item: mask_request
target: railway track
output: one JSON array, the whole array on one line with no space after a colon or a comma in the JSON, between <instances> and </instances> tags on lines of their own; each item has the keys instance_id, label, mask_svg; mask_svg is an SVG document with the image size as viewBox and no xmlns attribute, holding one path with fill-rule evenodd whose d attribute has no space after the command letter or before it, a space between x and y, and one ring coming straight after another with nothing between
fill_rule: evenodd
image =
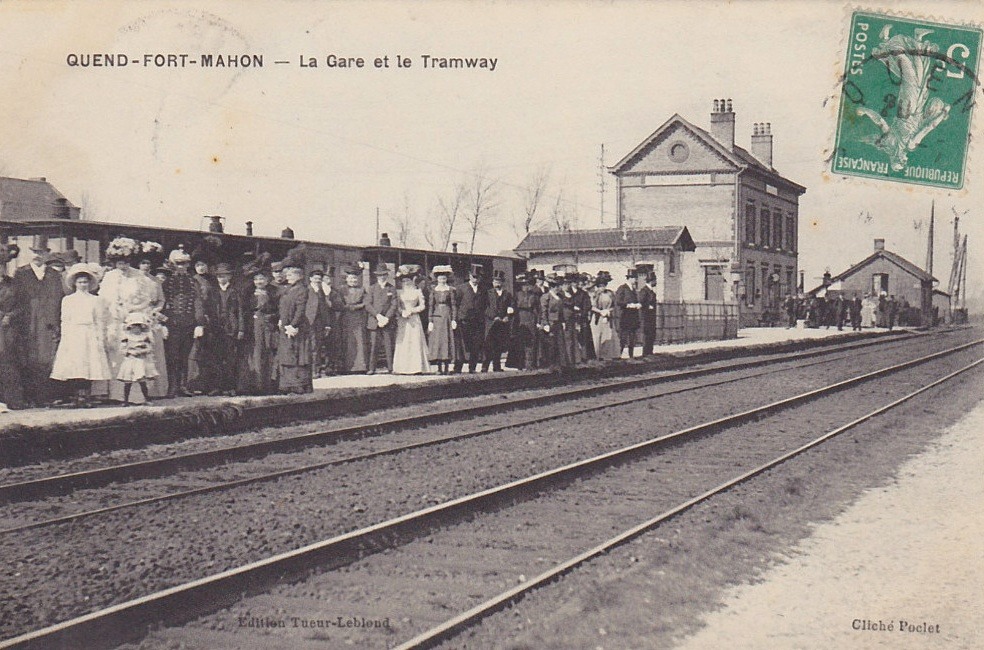
<instances>
[{"instance_id":1,"label":"railway track","mask_svg":"<svg viewBox=\"0 0 984 650\"><path fill-rule=\"evenodd\" d=\"M1 643L0 647L48 647L67 640L82 647L119 642L129 633L137 633L148 621L174 622L237 600L242 593L260 590L273 583L308 573L313 565L331 569L345 566L372 552L397 546L420 536L423 531L436 530L448 524L526 501L539 494L567 488L580 481L586 481L608 469L626 466L627 461L643 459L654 452L664 454L688 448L680 442L718 439L707 434L760 425L759 419L776 417L814 401L845 390L857 390L871 380L911 370L980 345L979 341L893 366L692 427L468 495L257 562L81 617ZM412 642L422 647L440 640L468 623L521 596L524 590L509 589L473 608L466 619L457 618L435 627L430 641L423 636ZM872 413L868 413L808 444L814 445L911 398L929 388L921 388ZM524 584L532 588L576 566L568 561ZM723 446L718 469L732 469L736 448L733 441ZM743 481L765 470L760 458L755 458L752 468L741 473L737 480ZM694 505L694 496L664 511L663 519ZM805 442L792 452L786 452L768 462L779 463L809 448ZM938 381L943 381L980 365L979 359ZM587 553L578 554L582 562L600 552L597 544ZM706 489L698 493L704 500L714 493ZM741 437L742 445L748 445L750 437ZM713 484L725 490L726 481ZM626 484L624 475L616 479ZM583 524L592 519L584 516Z\"/></svg>"},{"instance_id":2,"label":"railway track","mask_svg":"<svg viewBox=\"0 0 984 650\"><path fill-rule=\"evenodd\" d=\"M50 517L0 529L0 536L58 524L70 524L89 517L141 506L150 506L177 499L218 492L361 461L390 456L416 449L420 449L483 436L508 429L539 424L563 418L605 410L628 404L729 384L783 371L800 369L841 360L848 356L855 358L856 350L815 360L812 355L802 359L792 359L792 365L779 369L773 369L721 379L712 378L694 385L671 389L640 397L634 396L627 399L609 400L601 404L591 404L558 412L539 413L500 424L470 427L464 431L445 436L426 436L405 444L396 444L380 450L343 456L335 459L297 465L286 469L264 472L253 476L170 492L162 495L128 500L55 517ZM27 491L37 497L65 491L65 487L49 479L43 479ZM104 481L109 481L111 476L120 479L144 478L139 475L125 474L118 468L92 470ZM562 399L571 399L572 390L561 391ZM91 479L84 482L86 488L100 482ZM548 396L542 395L532 398L539 403ZM70 477L73 482L79 480L78 475ZM638 381L634 380L629 385L636 386ZM131 469L133 465L124 465L123 468ZM372 425L368 425L367 430L372 432ZM413 422L420 416L413 416ZM684 379L676 375L678 381ZM45 488L50 490L46 495Z\"/></svg>"},{"instance_id":3,"label":"railway track","mask_svg":"<svg viewBox=\"0 0 984 650\"><path fill-rule=\"evenodd\" d=\"M637 377L584 387L560 388L532 396L504 401L497 399L471 406L452 405L424 414L372 419L368 422L268 440L94 468L0 484L0 504L69 493L75 490L96 487L113 483L166 475L177 471L207 468L227 463L240 462L276 453L284 453L433 424L437 422L449 422L552 404L666 383L673 383L725 372L767 367L783 363L803 363L793 368L799 368L818 363L827 363L875 346L881 348L912 344L905 340L878 340L851 344L837 349L810 350L789 355L779 355L655 376ZM271 473L254 480L269 480L289 473ZM706 386L719 385L743 378L707 382ZM834 354L828 358L813 363L808 360ZM301 472L317 468L312 465L295 470ZM683 389L694 390L702 386Z\"/></svg>"}]
</instances>

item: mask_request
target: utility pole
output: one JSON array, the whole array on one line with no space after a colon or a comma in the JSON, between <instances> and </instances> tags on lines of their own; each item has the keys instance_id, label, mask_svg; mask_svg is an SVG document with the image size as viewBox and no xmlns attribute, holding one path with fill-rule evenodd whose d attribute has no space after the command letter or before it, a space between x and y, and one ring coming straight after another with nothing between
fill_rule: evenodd
<instances>
[{"instance_id":1,"label":"utility pole","mask_svg":"<svg viewBox=\"0 0 984 650\"><path fill-rule=\"evenodd\" d=\"M602 143L600 148L599 169L599 184L600 206L600 223L603 227L605 219L604 199L605 189L605 173L604 154L605 156L604 144Z\"/></svg>"},{"instance_id":2,"label":"utility pole","mask_svg":"<svg viewBox=\"0 0 984 650\"><path fill-rule=\"evenodd\" d=\"M375 215L375 236L374 245L378 245L380 236L380 213L379 208L377 205Z\"/></svg>"},{"instance_id":3,"label":"utility pole","mask_svg":"<svg viewBox=\"0 0 984 650\"><path fill-rule=\"evenodd\" d=\"M926 261L926 271L931 277L933 273L934 241L935 202L934 200L931 205L931 217L929 227L927 248Z\"/></svg>"}]
</instances>

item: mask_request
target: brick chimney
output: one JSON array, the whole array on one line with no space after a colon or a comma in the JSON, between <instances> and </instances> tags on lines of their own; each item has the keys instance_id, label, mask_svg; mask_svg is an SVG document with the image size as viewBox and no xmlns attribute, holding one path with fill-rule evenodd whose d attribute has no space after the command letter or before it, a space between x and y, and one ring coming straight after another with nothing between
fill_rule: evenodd
<instances>
[{"instance_id":1,"label":"brick chimney","mask_svg":"<svg viewBox=\"0 0 984 650\"><path fill-rule=\"evenodd\" d=\"M711 127L710 131L713 137L729 151L733 151L735 140L735 114L732 109L732 99L718 99L713 101L713 110L710 121Z\"/></svg>"},{"instance_id":2,"label":"brick chimney","mask_svg":"<svg viewBox=\"0 0 984 650\"><path fill-rule=\"evenodd\" d=\"M875 238L874 241L874 251L881 251L885 249L885 240L882 238Z\"/></svg>"},{"instance_id":3,"label":"brick chimney","mask_svg":"<svg viewBox=\"0 0 984 650\"><path fill-rule=\"evenodd\" d=\"M753 133L751 137L751 153L760 161L768 167L772 169L773 163L773 137L771 133L771 123L757 123L753 125Z\"/></svg>"}]
</instances>

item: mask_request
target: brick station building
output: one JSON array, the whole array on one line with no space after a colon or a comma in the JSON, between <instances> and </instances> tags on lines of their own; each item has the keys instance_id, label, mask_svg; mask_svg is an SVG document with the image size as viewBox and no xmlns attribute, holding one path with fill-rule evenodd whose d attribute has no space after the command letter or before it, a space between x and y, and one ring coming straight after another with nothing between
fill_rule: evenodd
<instances>
[{"instance_id":1,"label":"brick station building","mask_svg":"<svg viewBox=\"0 0 984 650\"><path fill-rule=\"evenodd\" d=\"M760 322L766 309L777 309L784 294L795 290L798 265L799 198L807 189L783 176L773 166L773 137L770 123L754 124L749 151L735 144L735 113L729 100L714 100L709 130L698 127L676 113L609 170L617 178L618 228L651 228L686 224L695 241L696 251L681 258L682 301L740 302L742 327Z\"/></svg>"}]
</instances>

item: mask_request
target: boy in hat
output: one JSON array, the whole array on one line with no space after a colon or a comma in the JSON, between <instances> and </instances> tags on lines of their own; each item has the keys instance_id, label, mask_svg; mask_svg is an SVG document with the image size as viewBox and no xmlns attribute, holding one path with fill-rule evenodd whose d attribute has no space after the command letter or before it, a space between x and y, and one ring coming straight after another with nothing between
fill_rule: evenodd
<instances>
[{"instance_id":1,"label":"boy in hat","mask_svg":"<svg viewBox=\"0 0 984 650\"><path fill-rule=\"evenodd\" d=\"M456 323L458 332L463 344L464 351L468 358L469 372L474 373L480 363L484 341L485 327L485 314L487 306L488 294L480 289L479 285L481 273L479 268L474 267L469 274L469 281L457 289L458 317ZM464 364L464 359L459 357L455 360L454 372L461 372Z\"/></svg>"},{"instance_id":2,"label":"boy in hat","mask_svg":"<svg viewBox=\"0 0 984 650\"><path fill-rule=\"evenodd\" d=\"M368 315L366 328L370 338L368 369L367 374L374 374L376 366L376 356L380 343L385 350L387 370L392 374L393 366L393 351L396 322L395 316L398 308L398 299L395 288L387 280L390 271L385 264L379 263L373 271L377 282L366 292L365 301L365 309Z\"/></svg>"},{"instance_id":3,"label":"boy in hat","mask_svg":"<svg viewBox=\"0 0 984 650\"><path fill-rule=\"evenodd\" d=\"M492 287L487 294L487 304L485 312L484 368L487 373L490 368L496 372L501 372L501 356L509 348L510 326L515 311L512 293L504 289L505 273L497 270L493 272Z\"/></svg>"},{"instance_id":4,"label":"boy in hat","mask_svg":"<svg viewBox=\"0 0 984 650\"><path fill-rule=\"evenodd\" d=\"M51 259L45 236L35 236L31 249L33 256L29 264L18 268L14 275L14 289L19 310L18 334L21 342L24 388L24 398L28 405L41 405L49 403L53 398L53 385L50 377L60 336L61 307L64 294L61 275L45 263Z\"/></svg>"}]
</instances>

